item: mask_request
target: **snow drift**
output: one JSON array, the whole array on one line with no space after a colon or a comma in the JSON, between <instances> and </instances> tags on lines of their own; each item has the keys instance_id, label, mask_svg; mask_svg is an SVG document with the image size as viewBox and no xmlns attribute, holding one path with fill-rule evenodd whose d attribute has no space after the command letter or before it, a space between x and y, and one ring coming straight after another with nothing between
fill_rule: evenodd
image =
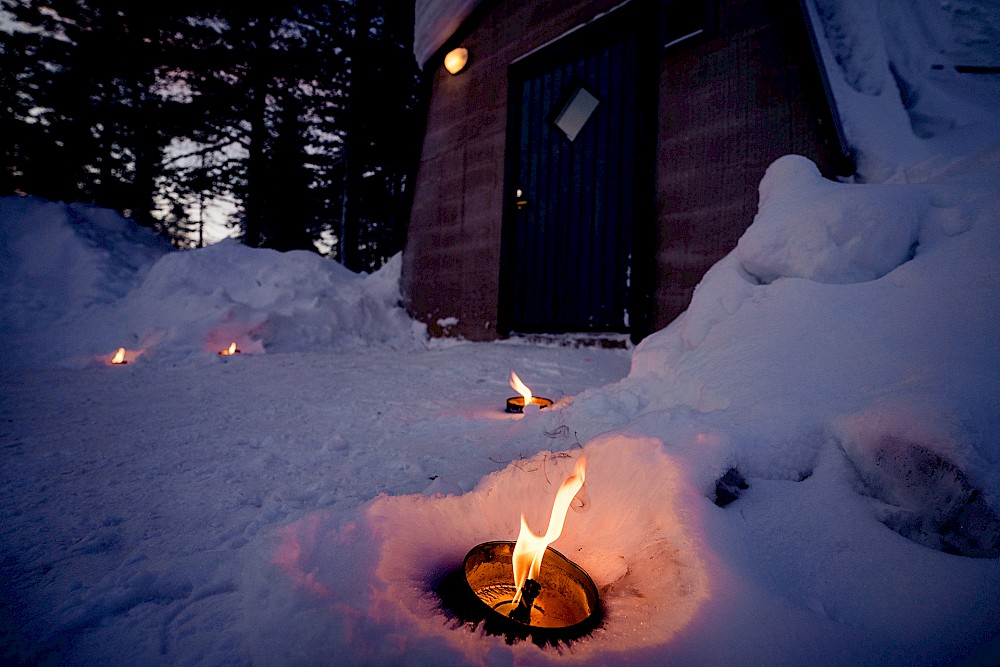
<instances>
[{"instance_id":1,"label":"snow drift","mask_svg":"<svg viewBox=\"0 0 1000 667\"><path fill-rule=\"evenodd\" d=\"M425 331L399 308L398 280L401 258L396 257L374 275L354 274L337 263L306 251L283 252L249 248L231 239L194 251L174 251L163 239L108 210L83 205L48 202L33 198L0 198L0 241L4 258L0 284L0 296L5 302L0 348L4 363L23 365L86 364L123 346L148 360L189 358L226 347L235 340L243 353L277 352L320 347L338 349L370 345L407 349L423 343Z\"/></svg>"}]
</instances>

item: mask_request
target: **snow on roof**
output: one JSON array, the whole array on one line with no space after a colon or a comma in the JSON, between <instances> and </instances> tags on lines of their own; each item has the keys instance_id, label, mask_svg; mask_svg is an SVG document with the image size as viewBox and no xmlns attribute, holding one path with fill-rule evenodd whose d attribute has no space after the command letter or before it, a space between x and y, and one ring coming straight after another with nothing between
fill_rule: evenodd
<instances>
[{"instance_id":1,"label":"snow on roof","mask_svg":"<svg viewBox=\"0 0 1000 667\"><path fill-rule=\"evenodd\" d=\"M956 0L946 3L886 0L877 7L845 0L805 0L803 4L817 40L819 55L847 142L859 156L858 173L868 181L889 178L896 165L911 164L933 156L968 152L1000 139L1000 77L993 73L1000 64L1000 5L984 3L980 0Z\"/></svg>"},{"instance_id":2,"label":"snow on roof","mask_svg":"<svg viewBox=\"0 0 1000 667\"><path fill-rule=\"evenodd\" d=\"M414 52L418 65L422 68L438 49L447 41L482 0L415 0Z\"/></svg>"}]
</instances>

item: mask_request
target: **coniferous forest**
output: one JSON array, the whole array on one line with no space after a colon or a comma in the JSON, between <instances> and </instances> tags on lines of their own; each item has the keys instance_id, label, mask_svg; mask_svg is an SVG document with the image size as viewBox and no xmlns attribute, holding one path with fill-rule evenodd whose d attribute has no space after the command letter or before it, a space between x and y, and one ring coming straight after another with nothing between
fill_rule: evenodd
<instances>
[{"instance_id":1,"label":"coniferous forest","mask_svg":"<svg viewBox=\"0 0 1000 667\"><path fill-rule=\"evenodd\" d=\"M264 5L216 0L137 3L131 0L0 0L6 19L0 37L0 148L3 152L0 196L22 193L60 201L85 202L116 210L165 235L181 248L200 245L207 216L222 217L246 245L284 250L309 249L325 253L355 271L373 271L402 248L408 211L407 178L414 168L419 134L419 73L412 53L413 3L386 0L298 0Z\"/></svg>"}]
</instances>

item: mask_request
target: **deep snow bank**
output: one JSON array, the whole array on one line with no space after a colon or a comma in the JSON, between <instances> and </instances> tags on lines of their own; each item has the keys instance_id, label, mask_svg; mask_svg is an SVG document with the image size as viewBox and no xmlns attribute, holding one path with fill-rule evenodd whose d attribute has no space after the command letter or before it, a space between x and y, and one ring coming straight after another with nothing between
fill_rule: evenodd
<instances>
[{"instance_id":1,"label":"deep snow bank","mask_svg":"<svg viewBox=\"0 0 1000 667\"><path fill-rule=\"evenodd\" d=\"M987 507L983 538L1000 549L996 510L1000 503L1000 311L993 304L1000 287L1000 197L992 183L1000 182L1000 146L966 158L930 161L904 171L907 182L862 185L827 182L805 158L788 155L772 164L760 186L760 211L736 249L709 271L695 292L688 310L667 328L648 337L636 348L629 377L616 385L581 396L569 409L590 434L609 429L608 416L620 427L637 420L655 435L692 432L691 423L714 432L718 447L691 451L703 460L700 482L709 495L715 475L734 465L752 477L796 480L810 476L820 451L831 441L844 449L865 483L861 491L900 507L888 521L919 540L929 521L942 529L941 507L952 507L952 520L981 495ZM938 473L913 475L921 460L937 461Z\"/></svg>"},{"instance_id":2,"label":"deep snow bank","mask_svg":"<svg viewBox=\"0 0 1000 667\"><path fill-rule=\"evenodd\" d=\"M74 331L86 318L86 310L119 300L141 282L152 265L173 249L164 239L127 221L111 211L81 204L63 204L30 197L0 197L0 357L0 362L11 365L27 364L54 355L64 355L55 345L76 345Z\"/></svg>"},{"instance_id":3,"label":"deep snow bank","mask_svg":"<svg viewBox=\"0 0 1000 667\"><path fill-rule=\"evenodd\" d=\"M244 353L343 348L372 345L406 348L421 344L425 333L398 305L399 256L373 275L354 274L336 263L306 251L286 252L248 248L231 239L197 250L175 251L162 239L111 211L87 206L49 202L35 198L0 198L0 249L4 260L0 269L0 298L3 302L0 360L11 365L88 364L126 346L131 360L202 358L235 341Z\"/></svg>"},{"instance_id":4,"label":"deep snow bank","mask_svg":"<svg viewBox=\"0 0 1000 667\"><path fill-rule=\"evenodd\" d=\"M398 276L401 262L398 256L373 275L356 275L335 262L306 251L283 252L248 248L231 239L204 248L166 256L151 268L145 281L124 299L110 318L117 328L137 336L141 347L154 357L174 357L212 353L236 340L242 352L287 352L380 345L403 349L417 345L422 331L398 305Z\"/></svg>"}]
</instances>

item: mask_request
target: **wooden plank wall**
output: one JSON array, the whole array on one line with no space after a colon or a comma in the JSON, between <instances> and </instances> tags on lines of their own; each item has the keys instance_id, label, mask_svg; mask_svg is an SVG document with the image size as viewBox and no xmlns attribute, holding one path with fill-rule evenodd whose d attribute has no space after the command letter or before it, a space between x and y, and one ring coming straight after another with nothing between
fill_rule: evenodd
<instances>
[{"instance_id":1,"label":"wooden plank wall","mask_svg":"<svg viewBox=\"0 0 1000 667\"><path fill-rule=\"evenodd\" d=\"M759 183L768 165L782 155L794 153L812 158L829 177L839 161L839 146L797 0L732 0L720 3L717 34L712 40L664 60L661 64L657 172L658 229L653 329L663 328L687 308L695 287L708 268L732 250L757 213Z\"/></svg>"},{"instance_id":2,"label":"wooden plank wall","mask_svg":"<svg viewBox=\"0 0 1000 667\"><path fill-rule=\"evenodd\" d=\"M423 149L414 184L414 197L403 260L402 290L405 305L413 316L427 323L433 333L441 333L437 320L456 317L460 323L446 331L473 340L496 339L506 123L507 67L513 61L615 5L621 0L597 0L569 3L559 0L503 0L481 2L464 31L457 34L445 48L461 45L471 52L468 68L454 77L440 67L440 55L427 63L431 91Z\"/></svg>"},{"instance_id":3,"label":"wooden plank wall","mask_svg":"<svg viewBox=\"0 0 1000 667\"><path fill-rule=\"evenodd\" d=\"M653 330L664 327L687 307L694 288L708 268L731 250L756 213L758 185L768 165L783 154L798 153L814 159L827 174L836 160L836 141L797 0L724 0L719 11L717 37L690 50L661 61L656 189L657 229ZM403 264L402 289L404 302L411 315L427 323L432 333L459 335L471 340L496 339L508 64L620 2L613 0L567 3L560 0L485 0L447 47L461 45L470 50L469 67L457 76L448 75L439 65L443 50L427 64L430 90L424 145L414 184L414 197ZM441 329L436 321L455 317L459 324Z\"/></svg>"}]
</instances>

